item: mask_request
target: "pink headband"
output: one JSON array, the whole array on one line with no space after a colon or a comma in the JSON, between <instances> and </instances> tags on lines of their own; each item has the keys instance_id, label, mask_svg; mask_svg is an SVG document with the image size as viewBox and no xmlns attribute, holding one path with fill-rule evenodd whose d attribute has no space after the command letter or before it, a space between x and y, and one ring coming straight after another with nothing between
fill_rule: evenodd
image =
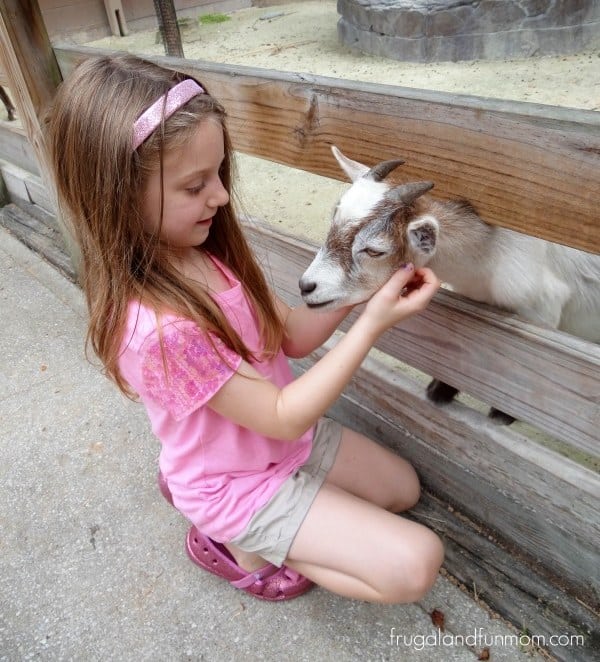
<instances>
[{"instance_id":1,"label":"pink headband","mask_svg":"<svg viewBox=\"0 0 600 662\"><path fill-rule=\"evenodd\" d=\"M163 107L165 120L169 117L191 99L196 96L205 92L203 88L192 79L187 79L172 87L166 94L166 101L164 94L147 109L143 112L133 125L132 149L135 151L154 131L160 124L163 118Z\"/></svg>"}]
</instances>

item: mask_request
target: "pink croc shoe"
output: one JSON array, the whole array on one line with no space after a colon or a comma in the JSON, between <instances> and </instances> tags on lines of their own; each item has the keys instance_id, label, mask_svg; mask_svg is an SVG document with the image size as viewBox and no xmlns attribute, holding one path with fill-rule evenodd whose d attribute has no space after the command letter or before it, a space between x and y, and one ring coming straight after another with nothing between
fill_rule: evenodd
<instances>
[{"instance_id":1,"label":"pink croc shoe","mask_svg":"<svg viewBox=\"0 0 600 662\"><path fill-rule=\"evenodd\" d=\"M199 532L193 525L186 536L186 549L189 556L192 561L209 572L225 579L234 586L260 599L271 601L280 601L292 599L301 595L310 589L314 585L311 581L286 566L278 567L268 564L259 570L249 573L239 567L224 546L214 541Z\"/></svg>"},{"instance_id":2,"label":"pink croc shoe","mask_svg":"<svg viewBox=\"0 0 600 662\"><path fill-rule=\"evenodd\" d=\"M186 542L186 550L191 560L199 566L212 573L227 580L234 586L258 598L271 601L279 601L292 599L301 595L310 589L314 585L311 581L285 566L279 567L269 564L257 571L250 573L240 568L223 545L215 542L192 526L187 535ZM159 471L158 478L158 484L161 494L173 506L172 496L163 474Z\"/></svg>"}]
</instances>

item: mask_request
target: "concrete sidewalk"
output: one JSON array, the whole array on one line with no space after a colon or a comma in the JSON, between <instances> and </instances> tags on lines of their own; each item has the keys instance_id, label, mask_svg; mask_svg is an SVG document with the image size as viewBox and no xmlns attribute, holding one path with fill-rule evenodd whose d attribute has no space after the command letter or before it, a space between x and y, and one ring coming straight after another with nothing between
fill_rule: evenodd
<instances>
[{"instance_id":1,"label":"concrete sidewalk","mask_svg":"<svg viewBox=\"0 0 600 662\"><path fill-rule=\"evenodd\" d=\"M259 602L188 562L183 543L187 523L161 499L155 481L158 442L151 433L141 406L127 400L84 356L85 308L80 290L0 227L0 306L2 321L0 340L0 524L0 660L10 662L30 659L103 661L178 660L304 660L330 662L377 660L474 661L486 646L493 661L543 658L522 652L513 639L519 634L489 614L443 576L423 603L406 606L381 606L343 599L318 588L289 603L275 604ZM429 615L435 607L444 613L446 629L440 636Z\"/></svg>"}]
</instances>

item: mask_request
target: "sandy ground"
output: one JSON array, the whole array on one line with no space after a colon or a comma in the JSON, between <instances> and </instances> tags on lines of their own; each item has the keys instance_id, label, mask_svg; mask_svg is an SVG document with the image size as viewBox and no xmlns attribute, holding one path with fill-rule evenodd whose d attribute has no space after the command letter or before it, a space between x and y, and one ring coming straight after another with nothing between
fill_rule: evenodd
<instances>
[{"instance_id":1,"label":"sandy ground","mask_svg":"<svg viewBox=\"0 0 600 662\"><path fill-rule=\"evenodd\" d=\"M400 86L595 110L600 110L600 52L588 52L573 56L546 57L526 60L423 64L404 63L353 52L338 43L336 28L338 17L335 0L306 1L241 10L231 14L228 22L198 26L183 33L185 55L189 58L396 85ZM238 161L240 173L239 196L247 213L319 243L326 233L330 212L344 184L253 158L240 155ZM156 31L136 33L122 38L106 38L90 43L92 45L159 55L164 53L162 44L156 44Z\"/></svg>"},{"instance_id":2,"label":"sandy ground","mask_svg":"<svg viewBox=\"0 0 600 662\"><path fill-rule=\"evenodd\" d=\"M336 28L338 17L335 0L307 0L267 7L246 9L230 14L230 20L223 23L199 26L183 33L185 56L190 58L290 71L303 72L335 77L489 97L520 100L546 104L600 110L600 52L587 52L579 55L535 58L525 60L422 64L401 62L354 52L338 43ZM156 54L163 54L162 44L156 44L155 31L134 34L123 38L106 38L92 43L101 46L110 46Z\"/></svg>"}]
</instances>

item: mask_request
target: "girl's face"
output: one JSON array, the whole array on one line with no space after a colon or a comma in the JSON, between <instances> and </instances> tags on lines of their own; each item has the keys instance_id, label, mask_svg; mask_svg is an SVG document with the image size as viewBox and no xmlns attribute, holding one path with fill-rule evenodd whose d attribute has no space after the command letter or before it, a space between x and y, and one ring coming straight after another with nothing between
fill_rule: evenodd
<instances>
[{"instance_id":1,"label":"girl's face","mask_svg":"<svg viewBox=\"0 0 600 662\"><path fill-rule=\"evenodd\" d=\"M172 248L183 249L201 245L207 239L214 216L218 208L228 203L229 195L221 182L219 171L225 155L222 127L215 118L202 121L190 139L182 147L164 152L163 179L164 192L162 226L160 222L160 197L161 193L160 172L158 168L149 177L142 202L145 231L154 232L160 227L160 239Z\"/></svg>"}]
</instances>

